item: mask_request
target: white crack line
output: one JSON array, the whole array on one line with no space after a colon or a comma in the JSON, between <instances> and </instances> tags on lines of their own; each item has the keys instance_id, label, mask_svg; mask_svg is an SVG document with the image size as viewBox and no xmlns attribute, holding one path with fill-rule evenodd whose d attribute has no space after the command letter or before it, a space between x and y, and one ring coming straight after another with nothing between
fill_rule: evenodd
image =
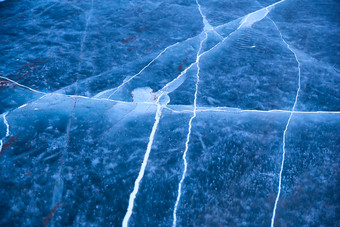
<instances>
[{"instance_id":1,"label":"white crack line","mask_svg":"<svg viewBox=\"0 0 340 227\"><path fill-rule=\"evenodd\" d=\"M219 34L215 29L215 27L210 24L206 18L206 17L203 13L201 7L201 6L198 2L197 0L196 1L196 3L198 7L198 9L203 20L204 27L204 31L207 32L212 31L218 36L222 39L225 38Z\"/></svg>"},{"instance_id":2,"label":"white crack line","mask_svg":"<svg viewBox=\"0 0 340 227\"><path fill-rule=\"evenodd\" d=\"M145 153L143 160L137 179L135 180L134 187L133 191L130 193L128 206L127 211L124 217L122 224L123 227L127 227L128 225L129 220L132 214L135 199L138 192L140 183L143 178L145 170L149 157L154 139L156 131L157 130L160 119L164 106L159 104L160 99L162 98L163 94L161 94L156 101L157 109L155 116L155 121L152 128L151 134L150 134L146 152ZM165 107L167 104L166 102Z\"/></svg>"},{"instance_id":3,"label":"white crack line","mask_svg":"<svg viewBox=\"0 0 340 227\"><path fill-rule=\"evenodd\" d=\"M292 110L283 110L279 109L267 110L245 109L241 109L233 107L221 106L205 107L201 107L197 106L197 112L247 112L270 113L278 113L283 112L290 113ZM91 100L98 101L103 101L114 102L118 103L131 104L135 103L140 104L157 105L153 102L132 102L102 98L98 98L90 97L79 95L67 95L59 93L47 93L39 91L33 89L35 93L36 92L44 95L40 97L40 98L29 103L33 103L46 97L50 95L61 96L72 98L78 98ZM176 113L192 112L193 106L189 105L169 105L164 108ZM294 114L339 114L340 111L294 111ZM28 87L5 77L1 76L0 77L13 83L17 85L31 90L31 88ZM188 110L175 110L170 107L180 106ZM26 103L10 111L11 112L17 109L21 109L29 104ZM188 68L181 73L178 77L184 76L183 75L186 71L193 66L189 66ZM191 64L194 65L195 63Z\"/></svg>"},{"instance_id":4,"label":"white crack line","mask_svg":"<svg viewBox=\"0 0 340 227\"><path fill-rule=\"evenodd\" d=\"M130 79L124 80L124 82L117 87L112 90L114 90L108 97L108 99L113 95L122 87L127 83L131 81L133 79L139 75L146 69L165 52L170 48L171 48L179 44L179 42L178 42L169 46L168 46L164 49L153 59L145 66L136 74L129 78ZM104 91L96 95L96 96L100 96L100 94L102 94L108 91Z\"/></svg>"},{"instance_id":5,"label":"white crack line","mask_svg":"<svg viewBox=\"0 0 340 227\"><path fill-rule=\"evenodd\" d=\"M271 223L271 227L273 227L274 226L276 211L281 191L282 175L282 174L284 167L285 156L286 150L285 151L286 133L287 131L292 117L296 106L301 86L301 74L300 63L296 54L290 46L285 40L283 37L281 32L274 21L272 20L273 23L280 34L280 36L282 40L290 51L293 53L298 66L298 87L295 98L294 104L288 120L283 134L282 156L281 169L280 167L279 179L278 192L276 197L272 215Z\"/></svg>"},{"instance_id":6,"label":"white crack line","mask_svg":"<svg viewBox=\"0 0 340 227\"><path fill-rule=\"evenodd\" d=\"M183 159L184 168L181 179L178 185L178 189L176 201L174 206L173 217L173 221L172 226L175 227L177 222L177 211L181 196L182 185L185 179L188 166L188 164L186 158L189 147L190 137L191 136L192 122L196 116L197 104L197 97L198 89L200 78L199 79L200 68L199 64L200 56L200 52L202 48L203 44L207 39L207 31L209 31L210 27L211 27L204 16L201 11L201 7L197 0L196 1L203 20L204 26L204 28L205 38L201 40L199 49L197 53L196 60L197 71L196 76L196 80L194 98L194 105L193 114L189 121L188 126L188 131L186 140L185 145L185 149L183 153L182 159Z\"/></svg>"},{"instance_id":7,"label":"white crack line","mask_svg":"<svg viewBox=\"0 0 340 227\"><path fill-rule=\"evenodd\" d=\"M1 153L3 145L3 139L9 136L10 134L10 127L6 118L6 117L8 113L4 113L3 116L3 121L6 126L6 133L5 137L3 137L0 141L0 153Z\"/></svg>"},{"instance_id":8,"label":"white crack line","mask_svg":"<svg viewBox=\"0 0 340 227\"><path fill-rule=\"evenodd\" d=\"M216 112L237 113L244 113L248 112L261 113L270 113L268 114L276 113L280 114L281 113L290 113L293 111L289 110L282 110L278 109L268 110L245 109L241 109L232 107L199 107L198 105L196 112L196 113L209 112ZM294 114L340 114L340 111L294 111ZM182 110L177 110L173 109L173 107L177 107L177 105L170 105L164 108L167 109L175 113L180 113L178 114L185 113L193 113L192 106L180 106L188 109Z\"/></svg>"},{"instance_id":9,"label":"white crack line","mask_svg":"<svg viewBox=\"0 0 340 227\"><path fill-rule=\"evenodd\" d=\"M15 81L3 76L0 76L0 78L1 78L5 80L9 81L17 85L18 86L22 87L36 93L43 94L47 94L47 93L36 90L25 85L23 85Z\"/></svg>"},{"instance_id":10,"label":"white crack line","mask_svg":"<svg viewBox=\"0 0 340 227\"><path fill-rule=\"evenodd\" d=\"M6 118L7 114L6 112L4 115L3 113L3 119L4 123L6 126L6 137L8 137L10 133L10 127Z\"/></svg>"}]
</instances>

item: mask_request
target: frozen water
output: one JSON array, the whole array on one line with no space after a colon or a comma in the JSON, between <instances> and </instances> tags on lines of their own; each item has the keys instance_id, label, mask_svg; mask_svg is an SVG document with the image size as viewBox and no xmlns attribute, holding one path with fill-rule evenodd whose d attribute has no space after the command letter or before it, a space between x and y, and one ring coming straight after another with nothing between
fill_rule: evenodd
<instances>
[{"instance_id":1,"label":"frozen water","mask_svg":"<svg viewBox=\"0 0 340 227\"><path fill-rule=\"evenodd\" d=\"M0 226L339 226L340 192L339 186L340 138L340 41L339 18L340 4L336 1L306 0L210 0L122 1L72 0L0 1L0 177Z\"/></svg>"}]
</instances>

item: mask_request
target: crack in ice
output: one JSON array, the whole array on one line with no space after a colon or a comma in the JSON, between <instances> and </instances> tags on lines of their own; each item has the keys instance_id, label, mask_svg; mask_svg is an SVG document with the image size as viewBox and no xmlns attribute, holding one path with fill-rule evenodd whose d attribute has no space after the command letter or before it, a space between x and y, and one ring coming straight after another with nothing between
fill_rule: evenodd
<instances>
[{"instance_id":1,"label":"crack in ice","mask_svg":"<svg viewBox=\"0 0 340 227\"><path fill-rule=\"evenodd\" d=\"M6 118L7 114L6 112L4 115L3 113L3 119L4 123L6 126L6 137L8 137L10 133L10 127L8 122Z\"/></svg>"},{"instance_id":2,"label":"crack in ice","mask_svg":"<svg viewBox=\"0 0 340 227\"><path fill-rule=\"evenodd\" d=\"M93 0L91 0L91 7L89 13L89 14L86 19L85 28L82 37L80 45L80 53L78 65L77 74L75 85L76 86L74 94L77 94L78 88L79 74L82 68L81 64L82 64L83 59L84 45L86 41L88 28L90 21L92 17L93 11Z\"/></svg>"},{"instance_id":3,"label":"crack in ice","mask_svg":"<svg viewBox=\"0 0 340 227\"><path fill-rule=\"evenodd\" d=\"M207 32L210 27L211 27L207 21L201 10L201 7L197 0L196 1L203 20L205 37L200 43L200 45L196 58L196 62L195 62L197 67L196 80L194 98L194 105L193 114L189 121L188 126L188 131L186 140L185 145L185 149L183 153L182 159L183 159L184 168L181 179L178 185L178 191L173 213L173 222L172 226L175 227L177 222L177 212L179 203L181 196L182 185L185 179L186 174L188 165L186 158L189 147L190 137L191 136L192 122L195 118L196 117L197 101L197 97L199 81L200 80L199 76L200 70L199 61L201 56L200 53L201 50L204 42L206 41L207 37Z\"/></svg>"},{"instance_id":4,"label":"crack in ice","mask_svg":"<svg viewBox=\"0 0 340 227\"><path fill-rule=\"evenodd\" d=\"M65 160L67 159L67 153L70 140L70 132L72 124L73 119L73 115L76 105L76 100L74 100L74 104L70 114L69 121L67 125L66 132L66 145L62 152L61 156L59 169L58 176L55 183L53 192L52 197L51 209L53 210L54 207L62 201L63 192L64 186L63 172Z\"/></svg>"},{"instance_id":5,"label":"crack in ice","mask_svg":"<svg viewBox=\"0 0 340 227\"><path fill-rule=\"evenodd\" d=\"M292 117L296 106L300 90L301 84L301 74L300 63L296 54L290 46L285 40L281 32L276 24L273 20L271 20L275 26L279 33L282 40L290 51L293 53L298 66L298 87L295 98L294 104L288 120L283 134L282 156L281 169L280 167L279 179L278 192L276 197L272 215L271 223L271 227L273 227L274 226L276 211L281 191L282 174L284 166L285 156L286 150L285 152L286 133L287 131Z\"/></svg>"},{"instance_id":6,"label":"crack in ice","mask_svg":"<svg viewBox=\"0 0 340 227\"><path fill-rule=\"evenodd\" d=\"M3 121L6 126L6 133L5 137L3 137L0 141L0 153L1 153L3 145L3 139L9 136L10 134L10 127L6 118L6 117L8 113L4 113L3 116Z\"/></svg>"},{"instance_id":7,"label":"crack in ice","mask_svg":"<svg viewBox=\"0 0 340 227\"><path fill-rule=\"evenodd\" d=\"M139 102L135 101L131 102L111 99L103 98L98 98L79 95L68 95L60 93L47 93L39 91L35 91L44 95L37 99L31 101L9 111L12 112L16 110L24 107L31 103L31 104L44 98L50 95L58 96L58 95L70 98L79 98L97 101L104 101L120 103L127 104L134 104L132 103L140 104L157 105L153 102ZM290 110L275 109L269 110L244 109L232 107L223 106L201 107L197 106L197 112L247 112L270 113L274 113L285 112L289 113L292 111ZM170 105L163 107L175 113L194 112L191 109L194 107L188 105ZM294 111L294 114L339 114L340 111ZM1 76L0 77L16 84L22 87L28 88L28 87L5 77ZM185 110L176 110L169 107L176 107L179 106L185 108ZM184 73L196 63L194 63L190 66L179 75L180 78Z\"/></svg>"},{"instance_id":8,"label":"crack in ice","mask_svg":"<svg viewBox=\"0 0 340 227\"><path fill-rule=\"evenodd\" d=\"M203 13L201 9L201 5L199 4L197 0L196 1L197 6L198 4L198 9L202 18L204 26L204 32L207 32L212 31L216 34L221 38L223 39L224 37L221 36L215 29L215 27L210 24L206 18L206 17Z\"/></svg>"},{"instance_id":9,"label":"crack in ice","mask_svg":"<svg viewBox=\"0 0 340 227\"><path fill-rule=\"evenodd\" d=\"M245 27L250 27L255 23L259 21L260 21L266 17L273 7L287 0L282 0L265 7L258 10L248 14L242 19L241 23L238 28L239 29Z\"/></svg>"},{"instance_id":10,"label":"crack in ice","mask_svg":"<svg viewBox=\"0 0 340 227\"><path fill-rule=\"evenodd\" d=\"M117 87L112 90L114 90L108 97L108 99L113 95L122 87L127 83L131 81L133 79L139 75L147 68L165 52L170 48L175 46L179 44L179 42L176 42L176 43L169 46L168 46L164 49L153 59L145 66L136 74L131 77L128 79L123 81L123 83ZM105 92L107 92L107 90L96 95L97 96L99 96Z\"/></svg>"},{"instance_id":11,"label":"crack in ice","mask_svg":"<svg viewBox=\"0 0 340 227\"><path fill-rule=\"evenodd\" d=\"M155 120L149 139L146 152L144 156L143 160L137 179L136 179L134 184L134 188L129 197L129 202L126 214L125 215L122 224L123 227L127 227L130 217L131 217L135 199L138 192L140 183L143 178L145 170L151 150L154 139L155 134L158 127L164 104L159 104L160 100L162 97L164 93L162 93L157 99L156 104L157 106L157 110L155 116ZM166 106L168 102L165 105Z\"/></svg>"},{"instance_id":12,"label":"crack in ice","mask_svg":"<svg viewBox=\"0 0 340 227\"><path fill-rule=\"evenodd\" d=\"M290 113L293 111L289 110L283 110L279 109L267 110L246 109L241 109L233 107L201 107L197 106L197 110L196 111L197 113L204 112L217 112L238 113L250 112L259 113ZM170 105L164 108L167 109L175 113L192 113L193 111L194 110L189 110L193 108L192 106L180 105ZM340 114L340 111L294 111L294 114ZM170 107L177 107L179 106L188 109L180 110L176 110Z\"/></svg>"},{"instance_id":13,"label":"crack in ice","mask_svg":"<svg viewBox=\"0 0 340 227\"><path fill-rule=\"evenodd\" d=\"M36 90L25 85L23 85L15 81L3 76L0 76L0 78L4 79L13 83L16 84L16 85L30 90L30 91L42 94L47 94L47 93Z\"/></svg>"},{"instance_id":14,"label":"crack in ice","mask_svg":"<svg viewBox=\"0 0 340 227\"><path fill-rule=\"evenodd\" d=\"M215 27L211 26L203 13L200 4L196 1L197 5L203 21L205 38L200 41L200 46L196 56L196 61L192 63L173 80L168 83L156 93L158 97L156 102L129 102L114 100L110 99L119 89L139 75L170 48L179 44L178 42L169 46L164 49L136 74L124 80L122 84L115 88L98 93L95 97L91 97L76 95L67 95L56 93L48 93L42 92L21 84L5 77L1 76L0 77L31 91L44 95L37 100L39 100L49 95L62 95L62 96L88 99L92 100L116 102L123 103L131 103L152 104L157 106L154 123L150 134L145 154L137 177L134 183L134 188L130 195L127 211L124 217L122 224L124 227L127 226L133 210L134 204L141 182L143 178L152 147L154 139L162 114L163 108L178 113L189 112L193 114L189 120L184 152L182 157L184 165L184 169L178 187L177 199L174 206L172 227L175 227L177 220L177 211L181 196L182 185L185 179L188 166L186 157L188 152L193 120L197 117L197 112L234 112L239 113L244 112L267 113L288 113L290 114L283 133L282 143L282 159L279 177L279 183L271 220L271 227L275 226L274 224L277 206L280 197L282 176L284 166L286 149L286 134L293 114L339 114L340 112L336 111L295 111L301 86L301 76L300 63L297 55L284 38L276 23L272 21L280 34L282 40L290 51L294 54L298 67L298 87L293 106L291 110L244 110L236 108L226 107L201 107L197 106L197 99L200 77L200 67L199 63L201 57L213 50L220 45L227 39L240 29L251 27L255 23L262 20L267 17L273 7L285 1L286 0L282 0L263 8L248 14L244 16L238 28L225 37L222 37L215 29ZM177 89L182 84L185 79L184 75L191 69L195 64L197 68L193 107L188 106L194 110L175 110L168 107L169 100L166 102L161 102L161 99L171 92ZM208 36L207 31L213 31L223 39L204 53L200 53L203 45ZM59 174L60 178L56 181L53 197L52 207L59 201L62 195L63 180L61 176L62 174L62 165L59 170ZM92 1L91 10L86 22L85 29L81 43L80 61L83 56L83 49L89 22L92 15L93 0ZM72 121L72 117L76 104L76 99L74 104L67 127L67 145L69 142L69 137ZM6 138L10 135L10 127L6 118L7 112L3 116L3 120L6 127ZM112 91L108 98L96 98L103 94ZM3 146L3 140L0 140L0 152ZM81 68L81 60L78 66L78 75ZM76 92L78 88L78 78L77 76L76 87ZM18 109L27 106L27 103L17 108ZM226 110L221 108L231 108L231 110ZM62 162L64 161L64 157L62 157ZM61 195L58 194L61 189Z\"/></svg>"}]
</instances>

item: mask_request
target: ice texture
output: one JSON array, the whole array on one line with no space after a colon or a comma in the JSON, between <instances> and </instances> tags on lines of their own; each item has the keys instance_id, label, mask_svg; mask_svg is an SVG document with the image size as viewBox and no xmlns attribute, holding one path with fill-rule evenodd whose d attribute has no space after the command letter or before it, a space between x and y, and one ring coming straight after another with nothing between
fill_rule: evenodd
<instances>
[{"instance_id":1,"label":"ice texture","mask_svg":"<svg viewBox=\"0 0 340 227\"><path fill-rule=\"evenodd\" d=\"M0 226L242 226L340 226L340 44L340 4L335 0L175 0L155 1L40 0L0 1Z\"/></svg>"}]
</instances>

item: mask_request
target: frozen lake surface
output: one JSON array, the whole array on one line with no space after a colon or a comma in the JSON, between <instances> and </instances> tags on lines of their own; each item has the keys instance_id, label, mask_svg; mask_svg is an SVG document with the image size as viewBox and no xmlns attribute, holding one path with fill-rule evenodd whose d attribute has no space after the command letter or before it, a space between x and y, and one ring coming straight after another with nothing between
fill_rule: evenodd
<instances>
[{"instance_id":1,"label":"frozen lake surface","mask_svg":"<svg viewBox=\"0 0 340 227\"><path fill-rule=\"evenodd\" d=\"M340 2L335 0L163 0L104 1L92 0L6 0L0 2L0 226L340 226Z\"/></svg>"}]
</instances>

